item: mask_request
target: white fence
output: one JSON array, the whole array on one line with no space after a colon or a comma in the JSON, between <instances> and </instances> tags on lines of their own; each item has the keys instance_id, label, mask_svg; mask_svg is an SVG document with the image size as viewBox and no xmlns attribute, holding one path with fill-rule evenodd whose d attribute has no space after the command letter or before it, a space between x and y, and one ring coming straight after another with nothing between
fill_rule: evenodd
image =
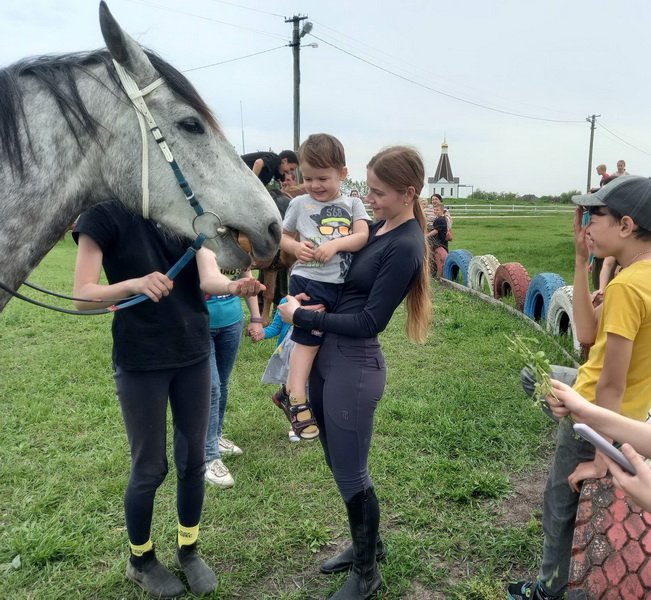
<instances>
[{"instance_id":1,"label":"white fence","mask_svg":"<svg viewBox=\"0 0 651 600\"><path fill-rule=\"evenodd\" d=\"M570 214L574 212L576 207L572 205L562 204L548 204L544 205L526 204L514 204L510 205L502 204L456 204L446 205L449 210L452 217L459 216L510 216L539 216L555 214Z\"/></svg>"}]
</instances>

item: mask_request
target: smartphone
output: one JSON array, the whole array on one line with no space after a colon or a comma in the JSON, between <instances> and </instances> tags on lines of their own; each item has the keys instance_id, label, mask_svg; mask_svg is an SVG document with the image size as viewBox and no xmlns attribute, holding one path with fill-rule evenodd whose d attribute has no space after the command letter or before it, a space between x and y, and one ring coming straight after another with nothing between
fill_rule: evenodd
<instances>
[{"instance_id":1,"label":"smartphone","mask_svg":"<svg viewBox=\"0 0 651 600\"><path fill-rule=\"evenodd\" d=\"M582 423L578 423L573 426L575 432L581 436L585 440L592 444L595 448L613 460L626 471L633 475L637 475L635 469L619 449L616 448L606 439L587 425Z\"/></svg>"}]
</instances>

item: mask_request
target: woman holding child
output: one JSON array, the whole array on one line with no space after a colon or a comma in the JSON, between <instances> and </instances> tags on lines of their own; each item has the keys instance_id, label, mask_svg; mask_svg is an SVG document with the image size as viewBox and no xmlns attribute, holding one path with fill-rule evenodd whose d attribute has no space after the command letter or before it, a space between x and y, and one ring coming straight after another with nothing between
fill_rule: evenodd
<instances>
[{"instance_id":1,"label":"woman holding child","mask_svg":"<svg viewBox=\"0 0 651 600\"><path fill-rule=\"evenodd\" d=\"M385 329L398 305L406 298L407 317L406 328L408 337L417 342L425 341L430 319L429 271L424 233L426 220L418 199L425 178L422 158L411 148L397 146L385 149L373 157L367 166L369 192L366 199L373 211L376 221L370 225L368 243L354 255L338 300L329 313L301 308L300 301L307 300L306 295L288 296L286 303L279 307L284 320L308 331L324 331L325 335L309 377L309 395L326 461L345 502L353 545L322 565L322 572L331 573L353 568L343 587L332 597L337 600L370 598L381 585L382 581L375 559L383 557L384 549L378 533L380 511L377 497L368 472L368 460L375 409L385 389L386 367L377 335Z\"/></svg>"}]
</instances>

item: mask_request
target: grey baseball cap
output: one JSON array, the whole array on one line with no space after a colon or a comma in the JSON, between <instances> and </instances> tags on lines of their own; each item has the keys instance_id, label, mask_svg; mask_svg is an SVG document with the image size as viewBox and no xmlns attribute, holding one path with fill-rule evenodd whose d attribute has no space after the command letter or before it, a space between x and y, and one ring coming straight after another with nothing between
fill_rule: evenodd
<instances>
[{"instance_id":1,"label":"grey baseball cap","mask_svg":"<svg viewBox=\"0 0 651 600\"><path fill-rule=\"evenodd\" d=\"M588 207L593 206L605 206L624 216L628 216L641 228L651 231L651 178L636 176L621 176L592 193L572 196L572 200L575 204Z\"/></svg>"}]
</instances>

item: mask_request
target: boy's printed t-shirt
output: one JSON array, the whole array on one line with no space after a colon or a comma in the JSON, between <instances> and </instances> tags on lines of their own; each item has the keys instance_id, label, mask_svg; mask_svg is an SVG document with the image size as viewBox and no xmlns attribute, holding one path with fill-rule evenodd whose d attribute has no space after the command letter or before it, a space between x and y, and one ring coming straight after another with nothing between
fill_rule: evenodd
<instances>
[{"instance_id":1,"label":"boy's printed t-shirt","mask_svg":"<svg viewBox=\"0 0 651 600\"><path fill-rule=\"evenodd\" d=\"M343 195L336 199L328 202L320 202L313 199L308 195L303 195L291 200L283 221L283 230L294 233L298 232L300 241L310 240L317 247L328 241L350 235L354 221L362 219L370 220L361 199ZM296 262L290 274L301 276L312 280L339 284L343 283L352 259L352 252L338 252L327 264L314 261L306 263Z\"/></svg>"},{"instance_id":2,"label":"boy's printed t-shirt","mask_svg":"<svg viewBox=\"0 0 651 600\"><path fill-rule=\"evenodd\" d=\"M605 354L606 334L610 333L619 335L633 342L633 349L620 411L622 415L638 420L645 420L651 407L651 261L639 261L623 269L606 287L602 311L599 321L597 336L586 363L580 367L574 389L590 401L595 402L596 387L604 362Z\"/></svg>"}]
</instances>

